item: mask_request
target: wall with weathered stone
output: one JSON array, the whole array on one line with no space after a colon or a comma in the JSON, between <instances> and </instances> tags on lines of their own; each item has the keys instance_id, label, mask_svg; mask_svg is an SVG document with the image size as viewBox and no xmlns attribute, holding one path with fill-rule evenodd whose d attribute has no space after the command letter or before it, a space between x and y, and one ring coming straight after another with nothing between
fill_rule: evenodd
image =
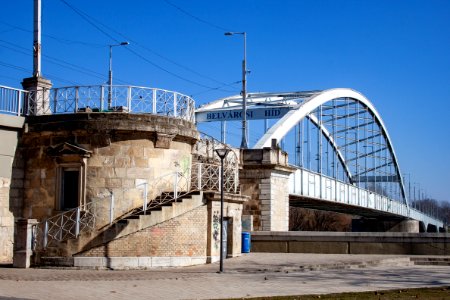
<instances>
[{"instance_id":1,"label":"wall with weathered stone","mask_svg":"<svg viewBox=\"0 0 450 300\"><path fill-rule=\"evenodd\" d=\"M105 212L105 219L109 210L110 191L114 193L116 214L128 211L130 207L142 204L143 186L136 187L145 181L152 182L155 178L174 171L186 171L191 162L191 148L198 136L195 126L188 121L153 115L135 115L124 113L81 113L77 114L31 117L27 119L28 130L23 136L20 146L25 164L24 185L24 205L23 214L25 218L34 218L41 220L57 213L58 203L58 163L62 156L66 162L77 162L76 156L61 150L60 157L56 157L52 150L66 143L79 147L86 157L77 160L85 165L85 185L83 202L104 199L101 210Z\"/></svg>"},{"instance_id":2,"label":"wall with weathered stone","mask_svg":"<svg viewBox=\"0 0 450 300\"><path fill-rule=\"evenodd\" d=\"M119 238L108 243L91 249L85 252L79 254L76 256L97 257L132 257L136 256L149 257L202 257L206 262L207 226L207 206L201 206L181 216L137 232L124 237Z\"/></svg>"},{"instance_id":3,"label":"wall with weathered stone","mask_svg":"<svg viewBox=\"0 0 450 300\"><path fill-rule=\"evenodd\" d=\"M263 149L245 149L241 155L243 167L240 171L239 176L241 191L243 195L250 196L250 200L244 204L243 214L253 216L253 229L256 231L287 231L289 226L289 196L288 192L289 176L293 169L288 166L287 154L278 149L265 148Z\"/></svg>"},{"instance_id":4,"label":"wall with weathered stone","mask_svg":"<svg viewBox=\"0 0 450 300\"><path fill-rule=\"evenodd\" d=\"M18 140L18 135L23 126L24 118L20 117L5 115L0 115L0 263L12 263L13 257L13 250L15 218L20 217L20 208L21 202L14 197L18 194L16 190L12 191L13 181L13 166L15 162L14 158Z\"/></svg>"},{"instance_id":5,"label":"wall with weathered stone","mask_svg":"<svg viewBox=\"0 0 450 300\"><path fill-rule=\"evenodd\" d=\"M225 193L224 198L224 205L223 209L224 217L224 221L228 221L227 236L227 252L226 256L231 257L237 256L241 254L242 230L242 219L243 203L248 200L248 197L243 197L239 195L234 195ZM207 248L208 262L213 262L219 260L220 256L220 232L221 228L220 219L220 193L204 194L208 202L208 243Z\"/></svg>"}]
</instances>

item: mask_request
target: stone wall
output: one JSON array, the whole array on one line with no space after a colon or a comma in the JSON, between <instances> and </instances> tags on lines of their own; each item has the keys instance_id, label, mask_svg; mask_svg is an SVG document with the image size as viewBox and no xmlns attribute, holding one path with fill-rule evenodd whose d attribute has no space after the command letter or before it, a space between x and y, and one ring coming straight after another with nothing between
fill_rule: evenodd
<instances>
[{"instance_id":1,"label":"stone wall","mask_svg":"<svg viewBox=\"0 0 450 300\"><path fill-rule=\"evenodd\" d=\"M220 256L220 193L209 192L203 194L203 203L207 203L185 213L144 229L136 231L85 251L76 254L74 258L74 266L85 267L94 267L119 269L130 268L144 268L192 265L218 261ZM242 205L248 198L237 195L225 194L224 201L224 220L228 221L227 240L227 252L226 257L233 257L241 254L241 227Z\"/></svg>"},{"instance_id":2,"label":"stone wall","mask_svg":"<svg viewBox=\"0 0 450 300\"><path fill-rule=\"evenodd\" d=\"M12 263L13 259L13 252L15 219L21 217L21 199L18 199L20 191L14 188L17 186L13 178L18 175L12 170L15 163L15 156L18 139L18 136L22 129L24 118L0 114L0 263Z\"/></svg>"},{"instance_id":3,"label":"stone wall","mask_svg":"<svg viewBox=\"0 0 450 300\"><path fill-rule=\"evenodd\" d=\"M243 205L248 199L248 197L238 195L234 195L225 193L224 198L224 206L223 210L224 216L224 221L228 221L227 240L227 252L226 256L231 257L237 256L241 254L242 230L242 217ZM207 247L208 257L208 262L213 262L219 260L220 256L220 197L220 193L210 193L205 195L208 202L208 243Z\"/></svg>"},{"instance_id":4,"label":"stone wall","mask_svg":"<svg viewBox=\"0 0 450 300\"><path fill-rule=\"evenodd\" d=\"M118 239L112 241L105 245L99 246L77 255L77 256L94 257L174 257L202 257L206 262L206 255L207 233L205 229L207 228L207 210L206 206L202 206L191 211L181 216Z\"/></svg>"},{"instance_id":5,"label":"stone wall","mask_svg":"<svg viewBox=\"0 0 450 300\"><path fill-rule=\"evenodd\" d=\"M239 174L241 193L251 198L244 206L243 214L253 216L253 229L256 231L287 231L289 226L289 191L288 187L289 181L289 174L294 170L288 166L287 153L283 152L279 149L263 148L265 149L245 149L241 155L243 167Z\"/></svg>"},{"instance_id":6,"label":"stone wall","mask_svg":"<svg viewBox=\"0 0 450 300\"><path fill-rule=\"evenodd\" d=\"M14 218L13 214L9 211L9 200L10 178L0 177L0 263L8 263L12 262L13 252L14 225Z\"/></svg>"},{"instance_id":7,"label":"stone wall","mask_svg":"<svg viewBox=\"0 0 450 300\"><path fill-rule=\"evenodd\" d=\"M401 255L450 255L450 235L445 233L411 233L389 232L382 233L378 232L366 232L362 233L348 232L291 232L252 232L251 252L258 252L283 253L315 253L338 254L378 254Z\"/></svg>"},{"instance_id":8,"label":"stone wall","mask_svg":"<svg viewBox=\"0 0 450 300\"><path fill-rule=\"evenodd\" d=\"M130 208L143 204L143 182L152 182L156 178L174 171L186 172L191 163L191 149L197 138L198 134L193 124L187 121L154 115L135 115L124 113L80 113L78 114L30 117L27 121L28 131L24 135L20 145L25 164L24 187L24 203L23 214L25 218L34 218L41 220L58 213L60 202L61 168L65 166L79 165L81 174L80 192L81 196L80 205L91 201L98 200L107 219L110 194L114 192L116 214L126 213ZM149 198L158 196L149 194Z\"/></svg>"}]
</instances>

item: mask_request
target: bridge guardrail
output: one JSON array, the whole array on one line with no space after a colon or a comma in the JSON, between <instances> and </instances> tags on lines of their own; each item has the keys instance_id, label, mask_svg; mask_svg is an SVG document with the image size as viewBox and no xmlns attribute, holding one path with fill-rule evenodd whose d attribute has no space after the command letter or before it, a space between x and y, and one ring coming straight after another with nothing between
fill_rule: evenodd
<instances>
[{"instance_id":1,"label":"bridge guardrail","mask_svg":"<svg viewBox=\"0 0 450 300\"><path fill-rule=\"evenodd\" d=\"M23 108L27 98L28 92L24 90L18 89L0 85L0 113L5 114L19 116L23 114Z\"/></svg>"},{"instance_id":2,"label":"bridge guardrail","mask_svg":"<svg viewBox=\"0 0 450 300\"><path fill-rule=\"evenodd\" d=\"M382 195L376 194L372 191L359 188L353 185L339 181L333 178L303 169L297 169L290 177L289 193L294 194L352 205L374 209L406 217L420 220L427 224L436 224L440 227L443 227L443 222L438 220L419 211L411 208L404 204Z\"/></svg>"}]
</instances>

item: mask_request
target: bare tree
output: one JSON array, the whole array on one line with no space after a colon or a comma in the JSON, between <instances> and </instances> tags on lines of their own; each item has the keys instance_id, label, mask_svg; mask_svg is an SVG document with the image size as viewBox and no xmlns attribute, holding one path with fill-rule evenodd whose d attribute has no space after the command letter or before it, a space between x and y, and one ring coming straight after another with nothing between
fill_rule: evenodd
<instances>
[{"instance_id":1,"label":"bare tree","mask_svg":"<svg viewBox=\"0 0 450 300\"><path fill-rule=\"evenodd\" d=\"M296 207L290 207L289 226L289 230L294 231L351 231L351 216L332 212L321 211L315 210Z\"/></svg>"}]
</instances>

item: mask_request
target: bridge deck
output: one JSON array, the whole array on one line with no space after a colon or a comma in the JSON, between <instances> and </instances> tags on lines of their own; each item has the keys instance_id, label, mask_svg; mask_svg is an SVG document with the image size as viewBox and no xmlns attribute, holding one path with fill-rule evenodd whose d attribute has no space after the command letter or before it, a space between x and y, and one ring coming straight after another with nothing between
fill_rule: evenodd
<instances>
[{"instance_id":1,"label":"bridge deck","mask_svg":"<svg viewBox=\"0 0 450 300\"><path fill-rule=\"evenodd\" d=\"M373 218L389 220L399 220L406 219L406 217L392 215L391 213L385 212L375 209L365 207L357 206L345 203L336 202L332 202L328 200L323 200L315 198L300 196L291 194L289 197L289 202L290 206L311 209L329 211L346 214L361 216L369 218Z\"/></svg>"}]
</instances>

